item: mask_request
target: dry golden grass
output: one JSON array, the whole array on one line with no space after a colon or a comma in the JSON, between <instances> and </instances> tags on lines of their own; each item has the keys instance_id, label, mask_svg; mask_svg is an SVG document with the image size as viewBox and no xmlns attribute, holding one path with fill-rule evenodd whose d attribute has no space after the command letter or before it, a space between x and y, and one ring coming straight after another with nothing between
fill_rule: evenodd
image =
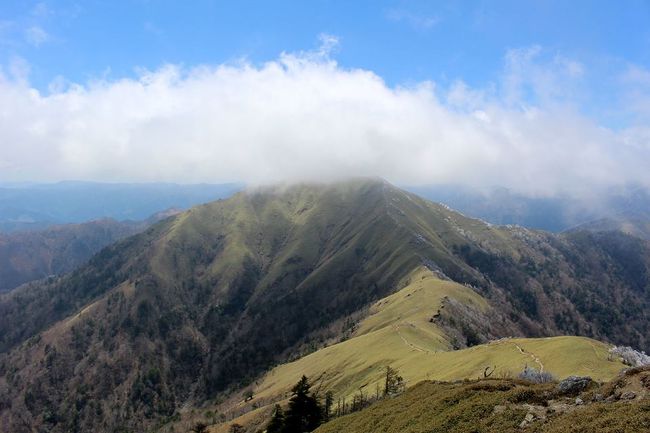
<instances>
[{"instance_id":1,"label":"dry golden grass","mask_svg":"<svg viewBox=\"0 0 650 433\"><path fill-rule=\"evenodd\" d=\"M511 380L489 380L470 383L442 383L422 382L398 397L382 401L359 412L338 418L320 427L316 433L414 433L418 432L443 433L503 433L524 431L538 433L633 433L650 431L650 403L648 399L610 403L587 403L580 406L575 405L572 400L556 395L553 384L533 385ZM537 415L522 429L521 424L529 412Z\"/></svg>"},{"instance_id":2,"label":"dry golden grass","mask_svg":"<svg viewBox=\"0 0 650 433\"><path fill-rule=\"evenodd\" d=\"M291 387L303 374L308 376L321 391L331 390L337 399L349 400L360 390L372 396L383 383L385 367L389 365L398 369L409 386L424 380L442 380L447 381L481 378L485 367L489 366L496 369L492 377L514 377L527 365L549 371L559 379L571 375L588 375L597 380L611 380L624 366L620 362L608 360L608 345L591 339L569 336L531 339L523 338L505 339L462 350L452 351L444 333L429 319L439 308L444 297L449 297L484 310L490 309L487 302L471 289L455 282L439 280L429 271L420 268L409 277L403 289L377 302L371 307L368 317L361 322L352 338L317 351L294 362L278 366L269 372L255 388L254 402L260 403L287 398Z\"/></svg>"}]
</instances>

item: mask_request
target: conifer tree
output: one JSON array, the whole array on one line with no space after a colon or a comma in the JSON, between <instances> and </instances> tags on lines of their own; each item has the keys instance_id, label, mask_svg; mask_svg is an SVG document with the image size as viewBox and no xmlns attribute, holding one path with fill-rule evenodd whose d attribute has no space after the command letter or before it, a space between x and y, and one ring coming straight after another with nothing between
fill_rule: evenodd
<instances>
[{"instance_id":1,"label":"conifer tree","mask_svg":"<svg viewBox=\"0 0 650 433\"><path fill-rule=\"evenodd\" d=\"M293 395L290 400L288 409L286 413L283 433L299 433L310 432L317 428L322 422L322 410L316 398L309 393L310 385L306 376L303 375L299 382L292 388Z\"/></svg>"},{"instance_id":2,"label":"conifer tree","mask_svg":"<svg viewBox=\"0 0 650 433\"><path fill-rule=\"evenodd\" d=\"M192 427L191 432L196 433L206 433L208 425L202 422L198 422Z\"/></svg>"},{"instance_id":3,"label":"conifer tree","mask_svg":"<svg viewBox=\"0 0 650 433\"><path fill-rule=\"evenodd\" d=\"M284 427L285 421L284 414L281 407L276 404L275 407L274 414L270 422L267 427L266 432L269 433L281 433L284 431Z\"/></svg>"},{"instance_id":4,"label":"conifer tree","mask_svg":"<svg viewBox=\"0 0 650 433\"><path fill-rule=\"evenodd\" d=\"M323 414L324 421L329 421L331 415L332 407L334 402L333 398L334 398L332 391L327 391L325 397L325 403L324 407Z\"/></svg>"}]
</instances>

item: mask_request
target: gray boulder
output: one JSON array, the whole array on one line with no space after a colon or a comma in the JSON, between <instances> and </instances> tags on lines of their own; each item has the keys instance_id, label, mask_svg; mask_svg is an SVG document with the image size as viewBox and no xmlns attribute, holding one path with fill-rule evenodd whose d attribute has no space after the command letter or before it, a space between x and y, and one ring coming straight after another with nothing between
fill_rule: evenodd
<instances>
[{"instance_id":1,"label":"gray boulder","mask_svg":"<svg viewBox=\"0 0 650 433\"><path fill-rule=\"evenodd\" d=\"M589 377L570 376L560 382L557 386L560 392L563 394L575 395L583 391L589 387L594 381Z\"/></svg>"}]
</instances>

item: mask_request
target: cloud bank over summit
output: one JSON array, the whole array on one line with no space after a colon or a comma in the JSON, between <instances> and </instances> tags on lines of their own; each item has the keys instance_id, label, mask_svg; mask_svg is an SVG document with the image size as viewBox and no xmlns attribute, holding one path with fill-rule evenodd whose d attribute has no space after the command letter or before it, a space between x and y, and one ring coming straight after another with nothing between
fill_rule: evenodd
<instances>
[{"instance_id":1,"label":"cloud bank over summit","mask_svg":"<svg viewBox=\"0 0 650 433\"><path fill-rule=\"evenodd\" d=\"M392 87L371 70L343 68L331 57L337 41L333 36L323 36L323 46L313 51L281 54L277 59L259 65L241 61L213 66L185 67L170 64L154 71L141 71L137 77L75 84L58 79L46 94L30 86L26 65L18 63L3 68L0 81L0 181L51 181L62 180L211 182L241 181L253 184L297 180L330 180L350 176L380 176L401 184L461 183L474 186L498 185L529 194L547 195L562 192L579 192L626 184L650 185L650 129L646 125L650 95L650 72L634 65L619 74L623 127L605 127L596 115L585 115L585 66L536 46L506 52L502 74L489 88L476 89L460 81L443 88L430 81Z\"/></svg>"}]
</instances>

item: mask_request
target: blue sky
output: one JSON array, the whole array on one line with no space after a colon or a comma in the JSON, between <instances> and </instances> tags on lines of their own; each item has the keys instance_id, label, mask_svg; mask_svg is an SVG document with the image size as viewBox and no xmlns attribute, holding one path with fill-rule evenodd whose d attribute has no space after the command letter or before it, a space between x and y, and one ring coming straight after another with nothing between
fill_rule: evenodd
<instances>
[{"instance_id":1,"label":"blue sky","mask_svg":"<svg viewBox=\"0 0 650 433\"><path fill-rule=\"evenodd\" d=\"M410 184L453 183L506 186L533 194L550 195L570 188L596 192L601 187L650 183L650 0L605 1L255 1L170 1L64 0L39 2L12 0L0 2L0 181L42 180L172 181L185 182L245 181L250 183L357 175L375 175Z\"/></svg>"},{"instance_id":2,"label":"blue sky","mask_svg":"<svg viewBox=\"0 0 650 433\"><path fill-rule=\"evenodd\" d=\"M58 75L77 83L96 78L132 76L137 67L155 69L166 63L190 65L221 63L244 57L256 63L274 59L281 52L293 52L313 48L320 33L333 34L341 40L336 58L341 65L372 70L392 84L430 79L442 82L461 78L474 87L495 79L503 64L503 57L508 49L538 45L589 65L596 81L609 80L608 69L619 63L650 64L650 4L647 0L613 1L339 1L332 0L288 1L217 1L195 0L187 2L156 0L72 1L62 0L40 2L10 0L0 3L0 54L6 63L13 57L23 57L31 66L31 82L42 89Z\"/></svg>"}]
</instances>

